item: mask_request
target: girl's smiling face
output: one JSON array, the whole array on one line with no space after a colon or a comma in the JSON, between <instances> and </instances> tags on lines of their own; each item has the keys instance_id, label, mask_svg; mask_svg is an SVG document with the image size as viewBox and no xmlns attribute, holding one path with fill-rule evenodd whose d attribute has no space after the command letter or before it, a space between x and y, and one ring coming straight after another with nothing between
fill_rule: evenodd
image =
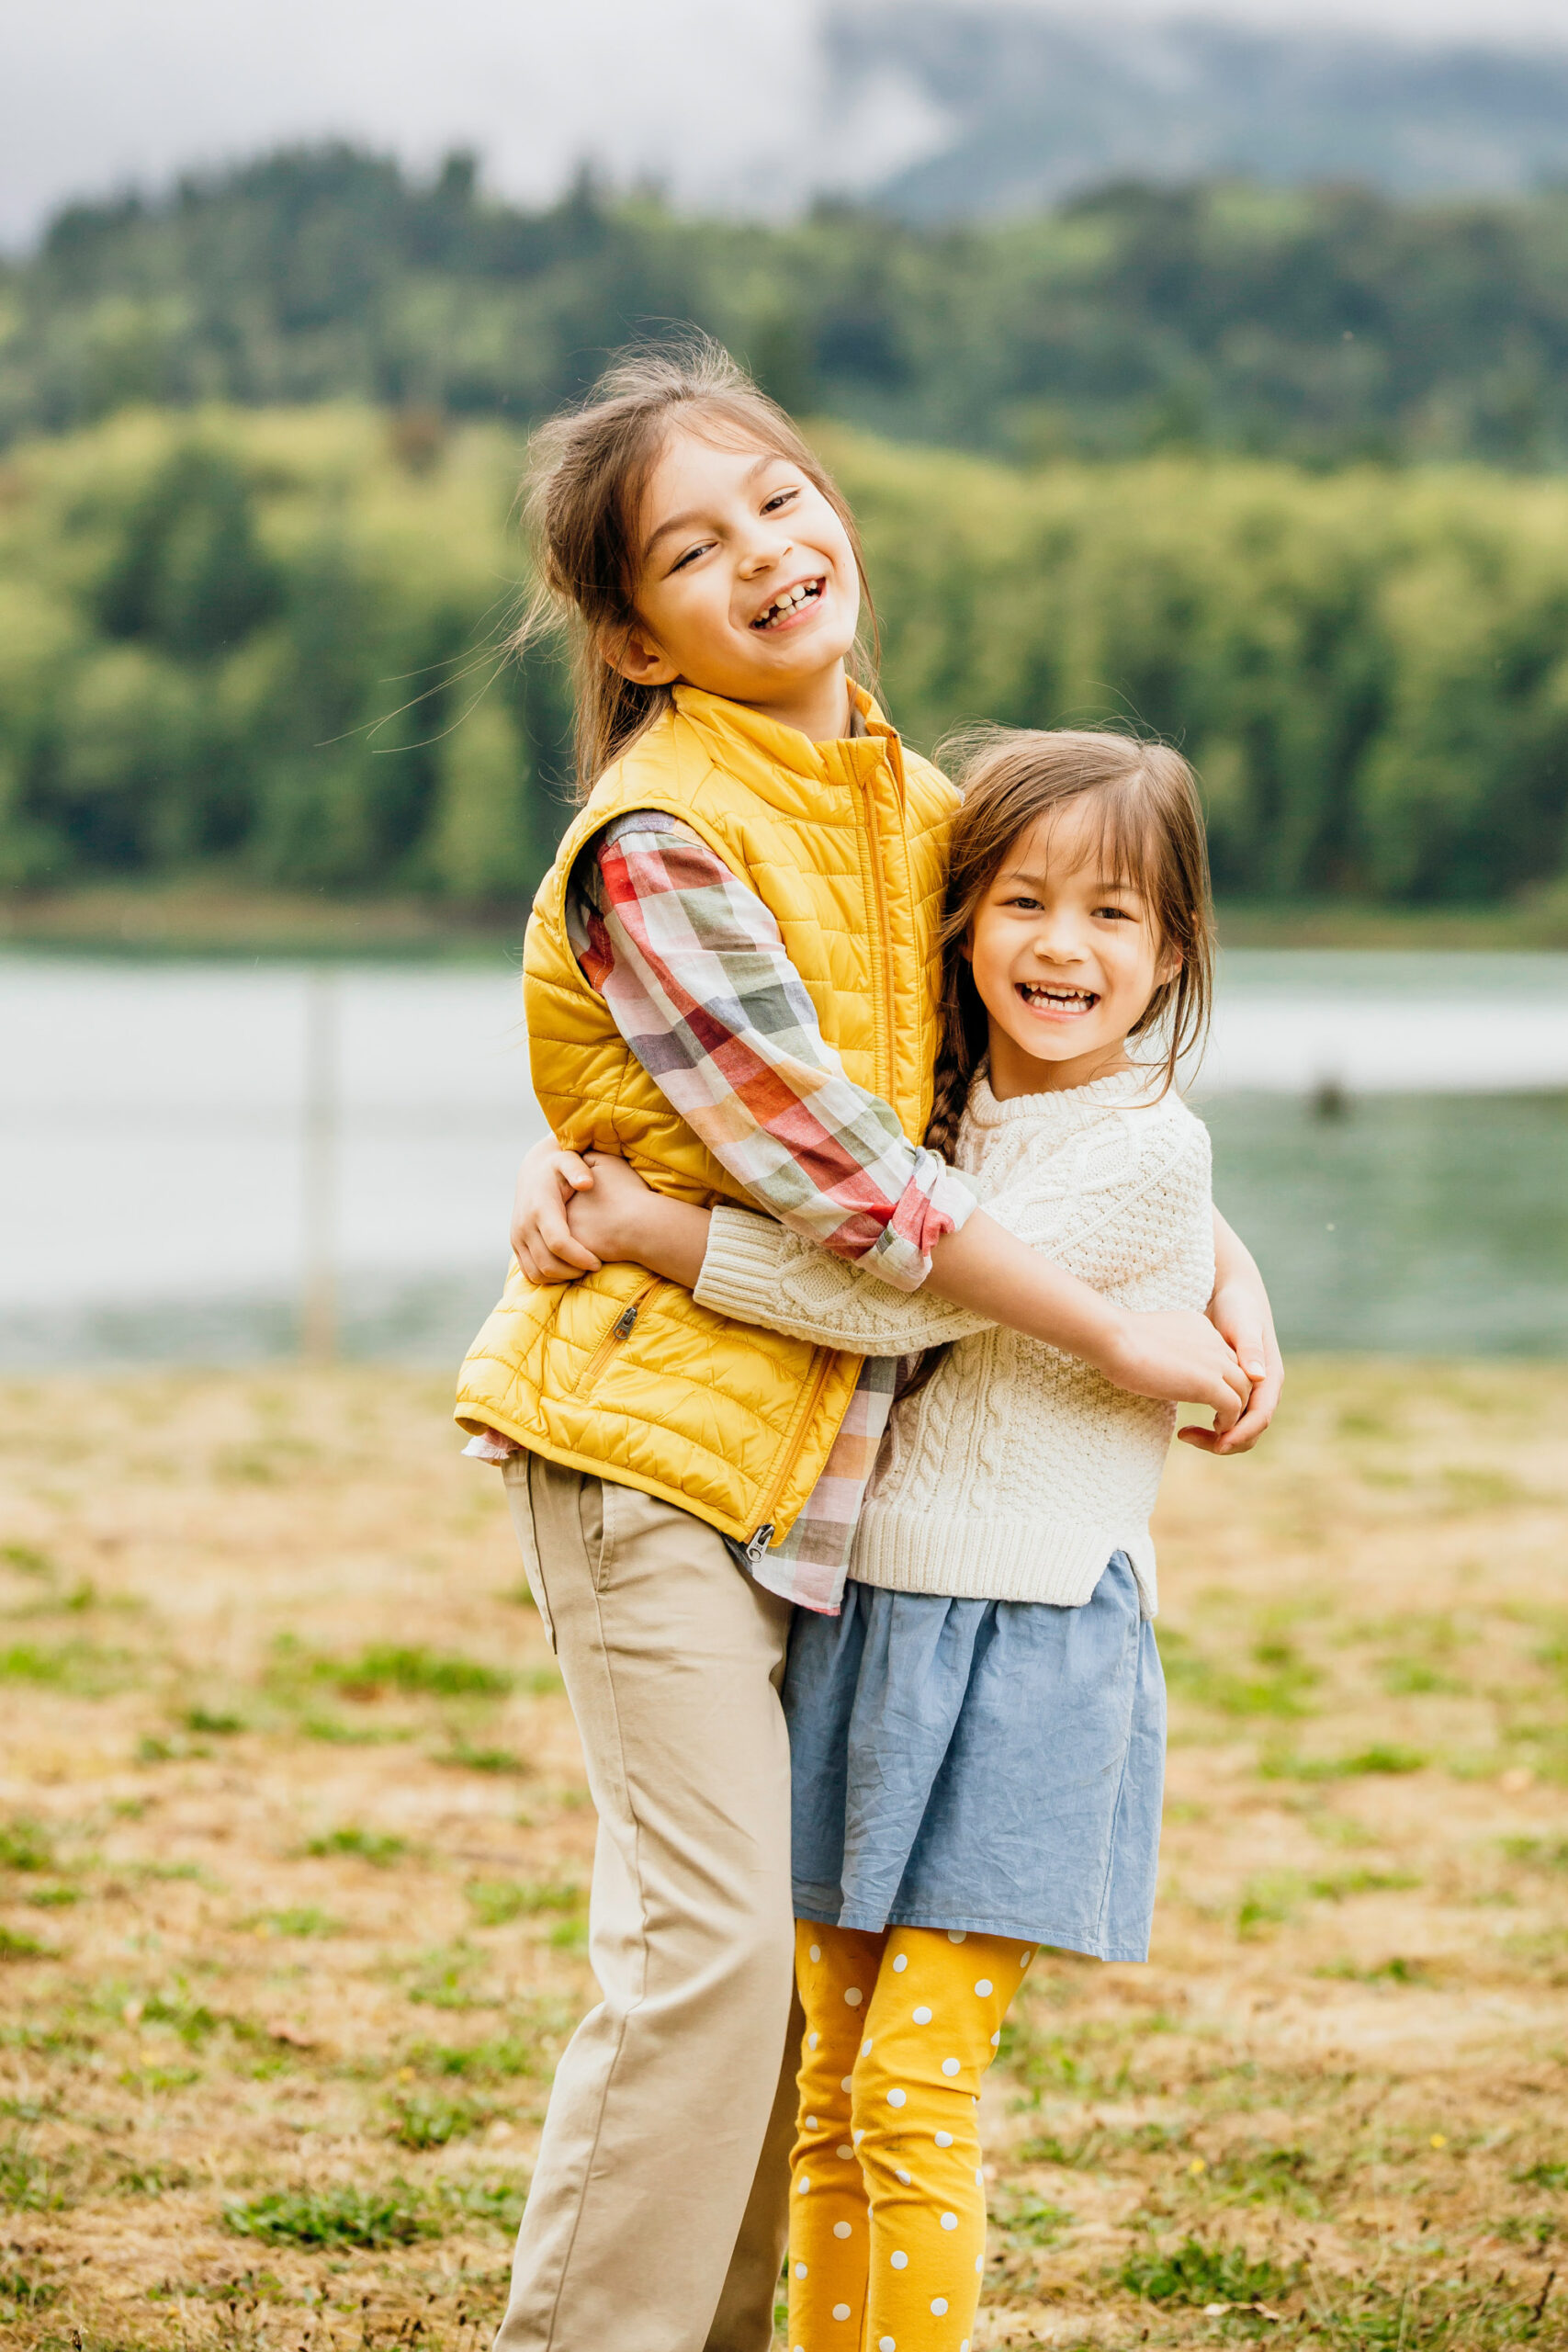
<instances>
[{"instance_id":1,"label":"girl's smiling face","mask_svg":"<svg viewBox=\"0 0 1568 2352\"><path fill-rule=\"evenodd\" d=\"M843 665L859 621L860 588L853 549L836 509L801 469L785 457L757 447L716 445L689 428L672 431L650 473L642 505L632 601L638 619L624 639L604 646L607 660L635 683L649 685L686 683L758 709L823 741L844 733L847 701Z\"/></svg>"},{"instance_id":2,"label":"girl's smiling face","mask_svg":"<svg viewBox=\"0 0 1568 2352\"><path fill-rule=\"evenodd\" d=\"M988 1020L990 1084L998 1101L1082 1085L1129 1066L1124 1044L1159 985L1174 976L1180 959L1165 948L1146 900L1131 883L1105 872L1104 831L1089 794L1043 815L1014 842L979 903L964 950Z\"/></svg>"}]
</instances>

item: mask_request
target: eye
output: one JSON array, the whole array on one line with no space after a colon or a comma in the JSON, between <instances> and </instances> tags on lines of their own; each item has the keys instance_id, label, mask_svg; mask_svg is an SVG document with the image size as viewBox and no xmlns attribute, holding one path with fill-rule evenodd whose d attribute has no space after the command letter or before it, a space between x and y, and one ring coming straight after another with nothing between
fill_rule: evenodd
<instances>
[{"instance_id":1,"label":"eye","mask_svg":"<svg viewBox=\"0 0 1568 2352\"><path fill-rule=\"evenodd\" d=\"M713 542L705 542L688 549L679 557L671 568L671 575L684 569L700 556L708 551Z\"/></svg>"},{"instance_id":2,"label":"eye","mask_svg":"<svg viewBox=\"0 0 1568 2352\"><path fill-rule=\"evenodd\" d=\"M1136 922L1137 917L1128 909L1110 904L1095 907L1092 911L1096 917L1120 922Z\"/></svg>"},{"instance_id":3,"label":"eye","mask_svg":"<svg viewBox=\"0 0 1568 2352\"><path fill-rule=\"evenodd\" d=\"M1042 903L1037 899L1025 895L1019 895L1004 902L1008 906L1020 910L1035 911L1039 910Z\"/></svg>"},{"instance_id":4,"label":"eye","mask_svg":"<svg viewBox=\"0 0 1568 2352\"><path fill-rule=\"evenodd\" d=\"M764 503L761 511L765 514L775 512L797 498L799 493L797 486L791 486L772 494Z\"/></svg>"}]
</instances>

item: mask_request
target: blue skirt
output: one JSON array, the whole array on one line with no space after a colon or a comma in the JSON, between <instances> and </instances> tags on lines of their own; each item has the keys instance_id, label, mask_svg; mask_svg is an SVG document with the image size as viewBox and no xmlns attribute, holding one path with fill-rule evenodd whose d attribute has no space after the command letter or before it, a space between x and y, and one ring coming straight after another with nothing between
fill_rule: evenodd
<instances>
[{"instance_id":1,"label":"blue skirt","mask_svg":"<svg viewBox=\"0 0 1568 2352\"><path fill-rule=\"evenodd\" d=\"M1152 1627L1141 1616L1137 1584L1124 1555L1115 1553L1085 1606L962 1600L893 1591L849 1581L838 1618L796 1611L784 1691L792 1752L794 1904L797 1917L863 1930L910 1925L1005 1935L1113 1961L1146 1960L1156 1883L1165 1756L1165 1688Z\"/></svg>"}]
</instances>

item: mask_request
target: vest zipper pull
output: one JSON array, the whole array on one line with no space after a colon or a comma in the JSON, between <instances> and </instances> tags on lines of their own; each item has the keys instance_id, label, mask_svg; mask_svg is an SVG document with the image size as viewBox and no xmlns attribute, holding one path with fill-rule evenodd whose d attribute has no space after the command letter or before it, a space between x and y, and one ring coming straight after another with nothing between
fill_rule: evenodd
<instances>
[{"instance_id":1,"label":"vest zipper pull","mask_svg":"<svg viewBox=\"0 0 1568 2352\"><path fill-rule=\"evenodd\" d=\"M766 1522L758 1528L744 1547L747 1559L754 1566L760 1566L774 1534L774 1522Z\"/></svg>"},{"instance_id":2,"label":"vest zipper pull","mask_svg":"<svg viewBox=\"0 0 1568 2352\"><path fill-rule=\"evenodd\" d=\"M638 1309L635 1305L626 1308L614 1325L612 1336L622 1340L629 1335L637 1318Z\"/></svg>"}]
</instances>

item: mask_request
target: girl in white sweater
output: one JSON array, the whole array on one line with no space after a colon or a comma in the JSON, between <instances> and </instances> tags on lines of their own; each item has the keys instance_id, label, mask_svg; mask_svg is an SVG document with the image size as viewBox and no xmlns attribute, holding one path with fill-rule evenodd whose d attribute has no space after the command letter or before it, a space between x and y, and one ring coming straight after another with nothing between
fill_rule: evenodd
<instances>
[{"instance_id":1,"label":"girl in white sweater","mask_svg":"<svg viewBox=\"0 0 1568 2352\"><path fill-rule=\"evenodd\" d=\"M1039 1943L1123 1961L1147 1957L1165 1757L1164 1688L1152 1630L1157 1590L1148 1525L1176 1408L1121 1391L1081 1362L921 1293L897 1292L750 1211L696 1208L649 1193L622 1162L594 1159L595 1183L571 1204L572 1232L602 1259L633 1258L727 1315L859 1353L905 1358L907 1373L858 1526L847 1583L797 1616L787 1668L798 1978L807 2020L792 2200L790 2344L798 2352L869 2345L883 2352L967 2352L984 2260L985 2209L975 2108L1009 2005ZM954 829L944 939L945 1038L929 1141L981 1182L987 1213L1129 1309L1203 1308L1214 1282L1208 1137L1173 1090L1179 1058L1201 1037L1210 1002L1213 929L1201 818L1190 770L1176 752L1108 732L990 734L970 761Z\"/></svg>"}]
</instances>

